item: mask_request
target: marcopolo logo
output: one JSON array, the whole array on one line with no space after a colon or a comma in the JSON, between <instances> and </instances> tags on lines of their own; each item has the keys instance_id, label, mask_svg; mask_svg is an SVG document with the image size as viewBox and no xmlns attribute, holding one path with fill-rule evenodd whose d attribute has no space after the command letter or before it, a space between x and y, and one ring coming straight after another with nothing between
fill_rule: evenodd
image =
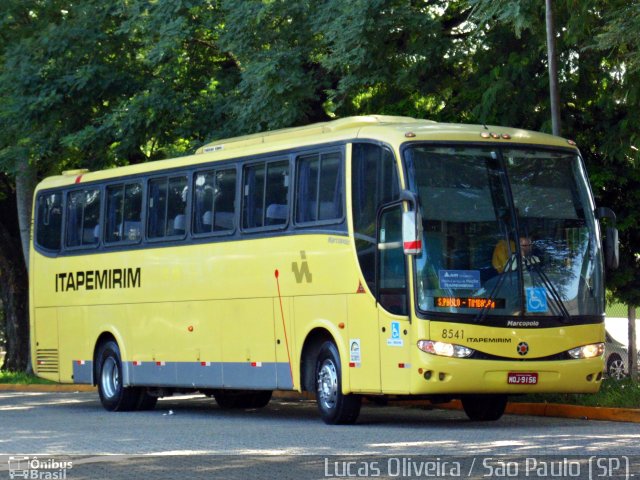
<instances>
[{"instance_id":1,"label":"marcopolo logo","mask_svg":"<svg viewBox=\"0 0 640 480\"><path fill-rule=\"evenodd\" d=\"M519 355L523 356L527 354L529 351L529 345L525 342L520 342L517 347L517 351Z\"/></svg>"},{"instance_id":2,"label":"marcopolo logo","mask_svg":"<svg viewBox=\"0 0 640 480\"><path fill-rule=\"evenodd\" d=\"M45 480L58 480L67 479L67 471L73 468L72 461L63 461L48 457L11 456L8 461L9 467L9 475L11 479L19 478Z\"/></svg>"}]
</instances>

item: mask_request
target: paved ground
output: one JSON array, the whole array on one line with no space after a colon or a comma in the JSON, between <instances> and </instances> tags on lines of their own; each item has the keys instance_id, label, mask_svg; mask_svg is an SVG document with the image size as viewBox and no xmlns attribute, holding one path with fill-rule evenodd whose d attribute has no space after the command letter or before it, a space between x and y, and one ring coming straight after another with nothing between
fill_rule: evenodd
<instances>
[{"instance_id":1,"label":"paved ground","mask_svg":"<svg viewBox=\"0 0 640 480\"><path fill-rule=\"evenodd\" d=\"M463 412L410 408L365 406L357 424L353 426L327 426L319 419L314 402L276 400L265 409L246 411L222 411L211 400L203 397L163 398L154 412L109 413L103 410L95 393L0 392L0 424L3 434L0 440L0 479L6 478L8 456L52 456L61 460L73 454L76 469L68 472L67 478L135 478L132 472L138 468L149 478L175 478L174 473L196 470L206 478L269 478L275 475L284 478L324 478L324 455L364 455L368 458L383 459L387 456L451 456L506 455L523 457L535 455L592 456L640 456L639 427L634 424L506 415L499 422L477 423L468 421ZM291 472L300 471L307 465L310 475L295 476ZM84 476L81 467L83 462L94 470ZM262 473L253 477L248 474L259 467ZM103 454L129 456L103 458Z\"/></svg>"}]
</instances>

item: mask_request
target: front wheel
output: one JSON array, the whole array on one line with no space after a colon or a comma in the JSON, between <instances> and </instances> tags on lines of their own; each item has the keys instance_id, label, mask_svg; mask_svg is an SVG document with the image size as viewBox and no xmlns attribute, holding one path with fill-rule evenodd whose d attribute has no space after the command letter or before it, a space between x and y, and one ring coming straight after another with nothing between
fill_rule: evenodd
<instances>
[{"instance_id":1,"label":"front wheel","mask_svg":"<svg viewBox=\"0 0 640 480\"><path fill-rule=\"evenodd\" d=\"M617 380L622 380L625 376L624 362L621 357L617 354L612 354L609 358L607 362L607 373L608 377Z\"/></svg>"},{"instance_id":2,"label":"front wheel","mask_svg":"<svg viewBox=\"0 0 640 480\"><path fill-rule=\"evenodd\" d=\"M507 395L470 395L462 398L462 404L465 412L469 419L475 421L494 421L499 419L504 413L507 402Z\"/></svg>"},{"instance_id":3,"label":"front wheel","mask_svg":"<svg viewBox=\"0 0 640 480\"><path fill-rule=\"evenodd\" d=\"M104 408L109 411L129 411L137 409L140 398L140 390L133 387L124 387L123 382L121 357L118 345L115 341L108 341L102 345L97 356L98 368L98 390L100 399Z\"/></svg>"},{"instance_id":4,"label":"front wheel","mask_svg":"<svg viewBox=\"0 0 640 480\"><path fill-rule=\"evenodd\" d=\"M317 358L315 379L316 383L316 396L318 408L323 421L328 424L353 424L357 419L361 406L361 396L353 394L346 395L342 393L341 368L340 357L337 348L333 342L327 341L321 347Z\"/></svg>"}]
</instances>

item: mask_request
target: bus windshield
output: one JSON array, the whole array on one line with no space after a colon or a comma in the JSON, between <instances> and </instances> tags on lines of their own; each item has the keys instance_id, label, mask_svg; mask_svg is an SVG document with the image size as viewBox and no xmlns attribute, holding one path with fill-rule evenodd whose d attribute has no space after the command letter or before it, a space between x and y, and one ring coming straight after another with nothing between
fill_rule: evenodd
<instances>
[{"instance_id":1,"label":"bus windshield","mask_svg":"<svg viewBox=\"0 0 640 480\"><path fill-rule=\"evenodd\" d=\"M419 197L423 223L423 252L415 258L417 308L423 312L464 314L478 322L492 316L555 317L567 322L585 317L602 316L604 311L602 264L599 238L593 213L594 208L581 158L574 152L536 148L482 148L466 146L434 146L419 144L405 148L404 157L410 187Z\"/></svg>"}]
</instances>

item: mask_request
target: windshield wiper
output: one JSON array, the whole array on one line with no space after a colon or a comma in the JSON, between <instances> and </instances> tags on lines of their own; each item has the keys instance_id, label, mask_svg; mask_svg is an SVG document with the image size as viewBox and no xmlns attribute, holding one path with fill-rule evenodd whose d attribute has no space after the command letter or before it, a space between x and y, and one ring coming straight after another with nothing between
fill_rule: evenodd
<instances>
[{"instance_id":1,"label":"windshield wiper","mask_svg":"<svg viewBox=\"0 0 640 480\"><path fill-rule=\"evenodd\" d=\"M557 289L545 273L541 268L539 262L533 262L525 258L519 263L538 274L543 284L550 294L551 298L557 307L561 314L563 323L570 323L571 317L563 302ZM493 302L500 289L503 285L507 277L509 277L508 272L513 272L517 267L517 258L510 258L504 271L499 274L498 280L491 291L483 307L474 319L474 323L483 323L489 312L491 303ZM524 300L521 288L518 288L521 305Z\"/></svg>"},{"instance_id":2,"label":"windshield wiper","mask_svg":"<svg viewBox=\"0 0 640 480\"><path fill-rule=\"evenodd\" d=\"M541 268L539 262L528 262L527 265L529 269L537 273L542 281L543 285L547 288L550 293L551 298L553 299L561 313L563 318L563 323L570 323L571 317L562 300L558 291L551 281Z\"/></svg>"}]
</instances>

